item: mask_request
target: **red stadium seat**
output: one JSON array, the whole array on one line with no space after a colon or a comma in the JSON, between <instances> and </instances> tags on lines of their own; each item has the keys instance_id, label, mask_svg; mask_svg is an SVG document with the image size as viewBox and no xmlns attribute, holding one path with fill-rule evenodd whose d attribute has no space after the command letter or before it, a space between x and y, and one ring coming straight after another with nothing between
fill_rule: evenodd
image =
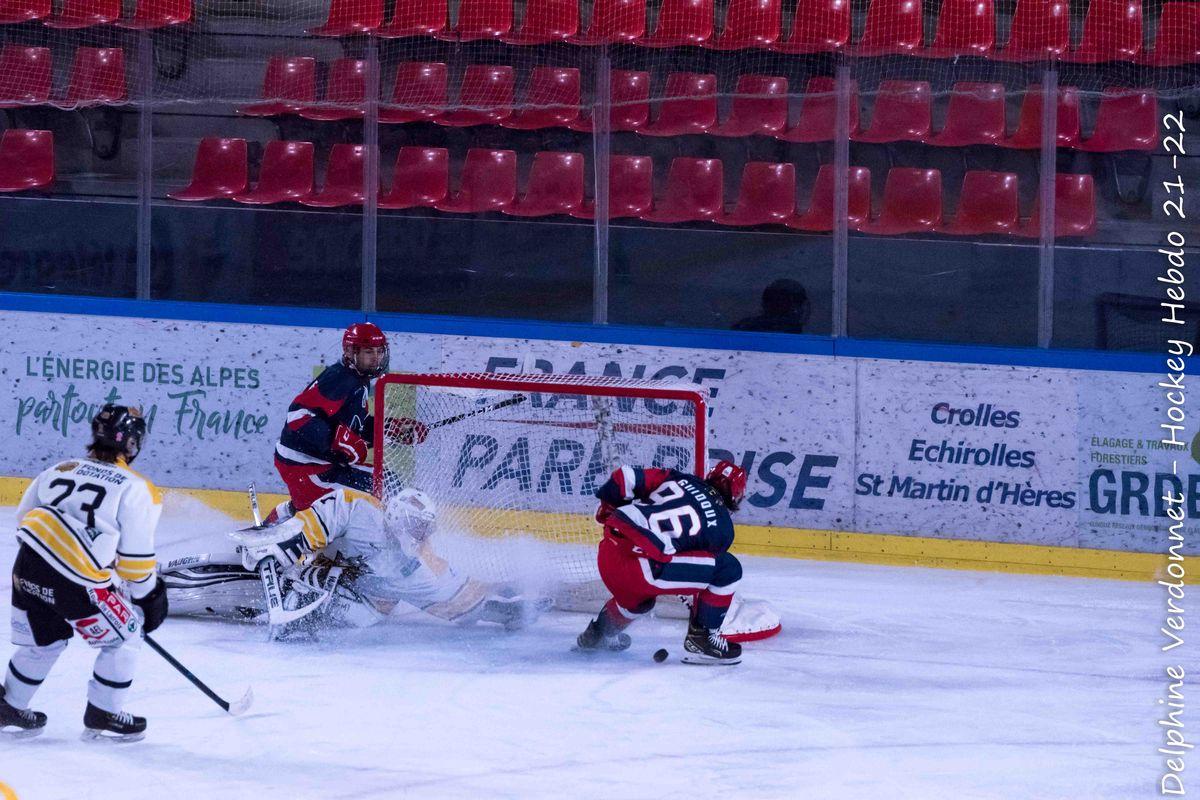
<instances>
[{"instance_id":1,"label":"red stadium seat","mask_svg":"<svg viewBox=\"0 0 1200 800\"><path fill-rule=\"evenodd\" d=\"M731 137L754 135L777 136L786 128L788 115L787 79L782 77L755 75L741 75L732 102L731 112L728 118L710 131L713 135Z\"/></svg>"},{"instance_id":2,"label":"red stadium seat","mask_svg":"<svg viewBox=\"0 0 1200 800\"><path fill-rule=\"evenodd\" d=\"M524 102L511 117L501 123L506 127L525 130L561 127L569 127L580 120L581 106L580 72L577 68L535 67L530 74L528 90Z\"/></svg>"},{"instance_id":3,"label":"red stadium seat","mask_svg":"<svg viewBox=\"0 0 1200 800\"><path fill-rule=\"evenodd\" d=\"M326 23L308 31L309 35L334 37L367 33L373 31L381 26L383 21L383 0L332 0Z\"/></svg>"},{"instance_id":4,"label":"red stadium seat","mask_svg":"<svg viewBox=\"0 0 1200 800\"><path fill-rule=\"evenodd\" d=\"M597 45L634 42L644 36L646 29L646 0L597 0L593 5L592 18L585 33L569 38L572 43L582 45Z\"/></svg>"},{"instance_id":5,"label":"red stadium seat","mask_svg":"<svg viewBox=\"0 0 1200 800\"><path fill-rule=\"evenodd\" d=\"M868 10L863 37L852 50L859 55L908 54L920 49L923 43L923 21L921 0L871 0Z\"/></svg>"},{"instance_id":6,"label":"red stadium seat","mask_svg":"<svg viewBox=\"0 0 1200 800\"><path fill-rule=\"evenodd\" d=\"M43 22L48 27L58 29L76 29L111 23L119 19L121 12L121 0L66 0L59 13Z\"/></svg>"},{"instance_id":7,"label":"red stadium seat","mask_svg":"<svg viewBox=\"0 0 1200 800\"><path fill-rule=\"evenodd\" d=\"M517 160L515 150L491 150L474 148L468 150L462 171L459 190L453 193L444 200L434 204L438 210L455 213L475 213L500 211L510 206L516 201L517 185Z\"/></svg>"},{"instance_id":8,"label":"red stadium seat","mask_svg":"<svg viewBox=\"0 0 1200 800\"><path fill-rule=\"evenodd\" d=\"M930 83L911 81L883 81L876 96L870 126L852 137L855 141L877 143L904 141L923 141L930 136L932 113L932 99Z\"/></svg>"},{"instance_id":9,"label":"red stadium seat","mask_svg":"<svg viewBox=\"0 0 1200 800\"><path fill-rule=\"evenodd\" d=\"M719 216L716 221L725 226L753 226L767 224L785 224L795 216L795 165L787 163L750 162L746 163L743 169L738 197L733 211Z\"/></svg>"},{"instance_id":10,"label":"red stadium seat","mask_svg":"<svg viewBox=\"0 0 1200 800\"><path fill-rule=\"evenodd\" d=\"M294 57L272 56L268 62L263 83L262 96L264 101L238 110L240 114L251 116L269 116L298 112L302 106L316 102L316 60L310 57Z\"/></svg>"},{"instance_id":11,"label":"red stadium seat","mask_svg":"<svg viewBox=\"0 0 1200 800\"><path fill-rule=\"evenodd\" d=\"M364 202L364 173L366 149L364 145L348 144L335 144L331 149L324 185L319 193L303 198L300 202L306 206L327 208L360 205Z\"/></svg>"},{"instance_id":12,"label":"red stadium seat","mask_svg":"<svg viewBox=\"0 0 1200 800\"><path fill-rule=\"evenodd\" d=\"M644 135L657 136L669 136L704 133L717 124L717 84L715 75L679 72L668 74L662 102L657 119L638 131Z\"/></svg>"},{"instance_id":13,"label":"red stadium seat","mask_svg":"<svg viewBox=\"0 0 1200 800\"><path fill-rule=\"evenodd\" d=\"M525 14L520 30L503 36L502 40L510 44L527 45L541 44L566 40L578 33L580 20L578 0L529 0L525 8Z\"/></svg>"},{"instance_id":14,"label":"red stadium seat","mask_svg":"<svg viewBox=\"0 0 1200 800\"><path fill-rule=\"evenodd\" d=\"M185 188L167 194L169 198L181 201L205 201L217 199L229 199L248 190L248 161L246 139L207 137L200 141L195 159L191 181Z\"/></svg>"},{"instance_id":15,"label":"red stadium seat","mask_svg":"<svg viewBox=\"0 0 1200 800\"><path fill-rule=\"evenodd\" d=\"M7 43L0 52L0 108L10 108L25 105L37 105L47 103L50 95L52 79L50 49L45 47L29 47Z\"/></svg>"},{"instance_id":16,"label":"red stadium seat","mask_svg":"<svg viewBox=\"0 0 1200 800\"><path fill-rule=\"evenodd\" d=\"M723 201L723 165L720 160L679 157L672 160L669 168L664 198L656 203L653 209L641 215L642 220L669 224L699 221L713 221L724 212Z\"/></svg>"},{"instance_id":17,"label":"red stadium seat","mask_svg":"<svg viewBox=\"0 0 1200 800\"><path fill-rule=\"evenodd\" d=\"M379 122L393 124L420 121L433 121L448 108L448 72L446 63L436 62L403 62L398 67L390 104L379 108Z\"/></svg>"},{"instance_id":18,"label":"red stadium seat","mask_svg":"<svg viewBox=\"0 0 1200 800\"><path fill-rule=\"evenodd\" d=\"M1000 60L1024 62L1059 58L1069 48L1069 8L1067 0L1017 0L1016 8L1007 45L1000 52L993 53L992 58Z\"/></svg>"},{"instance_id":19,"label":"red stadium seat","mask_svg":"<svg viewBox=\"0 0 1200 800\"><path fill-rule=\"evenodd\" d=\"M236 202L255 205L261 205L303 200L313 194L314 182L314 147L311 142L293 141L269 141L266 146L260 168L258 182L253 190L233 197Z\"/></svg>"},{"instance_id":20,"label":"red stadium seat","mask_svg":"<svg viewBox=\"0 0 1200 800\"><path fill-rule=\"evenodd\" d=\"M400 149L395 166L391 191L379 198L378 207L382 209L404 209L418 207L433 208L448 196L449 156L447 149L406 146Z\"/></svg>"},{"instance_id":21,"label":"red stadium seat","mask_svg":"<svg viewBox=\"0 0 1200 800\"><path fill-rule=\"evenodd\" d=\"M834 78L816 77L808 80L798 123L793 127L776 137L784 141L809 143L814 142L831 141L835 138L837 115L836 83ZM856 82L850 81L849 113L849 130L851 137L858 131L859 117L857 86Z\"/></svg>"},{"instance_id":22,"label":"red stadium seat","mask_svg":"<svg viewBox=\"0 0 1200 800\"><path fill-rule=\"evenodd\" d=\"M1114 61L1130 61L1138 59L1141 53L1143 20L1142 13L1142 0L1090 0L1084 26L1082 39L1078 48L1063 55L1065 61L1077 63L1098 63Z\"/></svg>"},{"instance_id":23,"label":"red stadium seat","mask_svg":"<svg viewBox=\"0 0 1200 800\"><path fill-rule=\"evenodd\" d=\"M960 56L990 56L995 46L996 30L996 20L993 0L942 0L934 39L929 48L916 50L917 55L934 58L948 58Z\"/></svg>"},{"instance_id":24,"label":"red stadium seat","mask_svg":"<svg viewBox=\"0 0 1200 800\"><path fill-rule=\"evenodd\" d=\"M820 167L814 186L808 210L786 222L789 228L814 232L827 232L833 230L835 218L834 205L835 173L833 165L826 164ZM856 230L869 219L871 208L871 193L870 172L866 167L853 167L849 168L847 192L848 229Z\"/></svg>"},{"instance_id":25,"label":"red stadium seat","mask_svg":"<svg viewBox=\"0 0 1200 800\"><path fill-rule=\"evenodd\" d=\"M964 175L957 211L952 220L939 227L939 232L954 235L974 236L979 235L1004 235L1016 233L1019 225L1018 196L1018 177L1013 173L982 171L968 171Z\"/></svg>"},{"instance_id":26,"label":"red stadium seat","mask_svg":"<svg viewBox=\"0 0 1200 800\"><path fill-rule=\"evenodd\" d=\"M880 235L896 235L914 233L934 232L942 223L942 195L941 176L939 170L895 167L889 170L885 184L882 213L878 217L863 224L859 228L862 232Z\"/></svg>"},{"instance_id":27,"label":"red stadium seat","mask_svg":"<svg viewBox=\"0 0 1200 800\"><path fill-rule=\"evenodd\" d=\"M51 13L51 0L0 0L0 24L11 24L47 18Z\"/></svg>"},{"instance_id":28,"label":"red stadium seat","mask_svg":"<svg viewBox=\"0 0 1200 800\"><path fill-rule=\"evenodd\" d=\"M431 36L448 33L449 21L448 0L405 0L396 3L392 19L374 31L375 35L385 38L398 38L418 36Z\"/></svg>"},{"instance_id":29,"label":"red stadium seat","mask_svg":"<svg viewBox=\"0 0 1200 800\"><path fill-rule=\"evenodd\" d=\"M122 103L127 100L127 92L123 50L119 48L102 48L80 47L76 50L70 74L67 93L64 103L65 107L83 107Z\"/></svg>"},{"instance_id":30,"label":"red stadium seat","mask_svg":"<svg viewBox=\"0 0 1200 800\"><path fill-rule=\"evenodd\" d=\"M1111 88L1105 90L1100 102L1094 134L1077 145L1078 149L1090 152L1147 151L1155 149L1159 142L1158 109L1154 91Z\"/></svg>"},{"instance_id":31,"label":"red stadium seat","mask_svg":"<svg viewBox=\"0 0 1200 800\"><path fill-rule=\"evenodd\" d=\"M133 17L128 20L116 20L115 25L123 28L143 30L160 28L189 22L192 18L192 0L137 0Z\"/></svg>"},{"instance_id":32,"label":"red stadium seat","mask_svg":"<svg viewBox=\"0 0 1200 800\"><path fill-rule=\"evenodd\" d=\"M54 155L53 132L43 130L22 130L10 128L4 131L0 144L0 192L14 192L50 186L54 179Z\"/></svg>"},{"instance_id":33,"label":"red stadium seat","mask_svg":"<svg viewBox=\"0 0 1200 800\"><path fill-rule=\"evenodd\" d=\"M1200 63L1200 2L1168 2L1163 5L1156 34L1154 51L1144 54L1142 62L1154 66L1171 66Z\"/></svg>"},{"instance_id":34,"label":"red stadium seat","mask_svg":"<svg viewBox=\"0 0 1200 800\"><path fill-rule=\"evenodd\" d=\"M1027 90L1022 103L1017 130L1004 143L1005 147L1017 149L1040 149L1041 145L1043 95L1041 85L1033 85ZM1078 89L1074 87L1059 87L1058 94L1056 135L1058 147L1073 148L1078 147L1080 142L1080 105Z\"/></svg>"},{"instance_id":35,"label":"red stadium seat","mask_svg":"<svg viewBox=\"0 0 1200 800\"><path fill-rule=\"evenodd\" d=\"M944 125L941 131L927 140L930 145L954 147L970 145L1003 145L1006 132L1005 94L1004 85L999 83L960 82L955 84L950 98Z\"/></svg>"},{"instance_id":36,"label":"red stadium seat","mask_svg":"<svg viewBox=\"0 0 1200 800\"><path fill-rule=\"evenodd\" d=\"M778 53L801 54L836 51L846 46L851 34L851 10L849 0L799 0L795 12L790 35L786 41L778 42L772 48Z\"/></svg>"},{"instance_id":37,"label":"red stadium seat","mask_svg":"<svg viewBox=\"0 0 1200 800\"><path fill-rule=\"evenodd\" d=\"M568 215L581 208L584 202L584 157L581 153L558 152L536 152L531 166L526 192L515 204L502 210L505 214L521 217L537 217L557 215Z\"/></svg>"},{"instance_id":38,"label":"red stadium seat","mask_svg":"<svg viewBox=\"0 0 1200 800\"><path fill-rule=\"evenodd\" d=\"M513 0L461 0L458 7L458 16L456 25L447 33L434 33L436 38L458 41L470 41L490 39L497 39L511 31L513 23Z\"/></svg>"},{"instance_id":39,"label":"red stadium seat","mask_svg":"<svg viewBox=\"0 0 1200 800\"><path fill-rule=\"evenodd\" d=\"M715 50L734 50L758 48L769 48L780 38L782 23L782 0L730 0L725 20L725 26L717 37L707 42L705 46Z\"/></svg>"},{"instance_id":40,"label":"red stadium seat","mask_svg":"<svg viewBox=\"0 0 1200 800\"><path fill-rule=\"evenodd\" d=\"M700 46L706 43L711 38L714 28L714 0L663 0L659 13L657 25L652 34L637 41L639 45L649 47L674 47L686 45Z\"/></svg>"},{"instance_id":41,"label":"red stadium seat","mask_svg":"<svg viewBox=\"0 0 1200 800\"><path fill-rule=\"evenodd\" d=\"M1095 232L1096 218L1094 180L1090 174L1056 174L1055 179L1055 237L1088 236ZM1034 238L1040 238L1040 202L1035 198L1031 216L1020 230L1019 235Z\"/></svg>"},{"instance_id":42,"label":"red stadium seat","mask_svg":"<svg viewBox=\"0 0 1200 800\"><path fill-rule=\"evenodd\" d=\"M438 124L456 127L466 127L479 125L498 124L513 115L515 73L513 67L508 66L471 64L467 66L460 89L460 97L457 106L439 115L435 120Z\"/></svg>"},{"instance_id":43,"label":"red stadium seat","mask_svg":"<svg viewBox=\"0 0 1200 800\"><path fill-rule=\"evenodd\" d=\"M613 155L610 161L608 202L609 218L638 218L648 212L653 204L653 166L651 157L641 156ZM575 217L585 219L595 219L596 213L594 201L585 201L584 205L571 214Z\"/></svg>"},{"instance_id":44,"label":"red stadium seat","mask_svg":"<svg viewBox=\"0 0 1200 800\"><path fill-rule=\"evenodd\" d=\"M363 60L341 58L334 61L330 68L323 104L302 107L299 111L299 115L308 119L323 121L329 121L359 118L364 116L366 96L366 76L367 62Z\"/></svg>"},{"instance_id":45,"label":"red stadium seat","mask_svg":"<svg viewBox=\"0 0 1200 800\"><path fill-rule=\"evenodd\" d=\"M614 132L639 130L649 123L650 111L650 76L648 72L613 70L611 74L611 91L610 130ZM583 118L570 126L574 131L589 132L593 130L593 122L591 118Z\"/></svg>"}]
</instances>

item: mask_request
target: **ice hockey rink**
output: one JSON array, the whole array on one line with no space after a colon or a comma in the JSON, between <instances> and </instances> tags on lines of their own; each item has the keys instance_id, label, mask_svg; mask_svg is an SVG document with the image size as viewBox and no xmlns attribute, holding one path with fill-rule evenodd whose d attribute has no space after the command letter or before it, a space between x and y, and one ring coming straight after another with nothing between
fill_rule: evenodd
<instances>
[{"instance_id":1,"label":"ice hockey rink","mask_svg":"<svg viewBox=\"0 0 1200 800\"><path fill-rule=\"evenodd\" d=\"M1157 586L1141 583L745 558L744 594L771 600L783 618L783 634L748 646L741 666L705 668L678 664L684 622L650 619L631 629L635 644L627 653L590 656L569 651L585 616L553 612L523 632L506 633L492 626L464 629L404 616L372 629L329 633L316 643L267 643L263 627L170 618L155 637L218 691L233 699L251 684L256 703L244 717L227 716L148 649L144 648L128 709L149 718L148 738L136 745L86 744L79 740L92 652L77 639L60 660L33 704L49 714L48 730L38 739L0 742L0 778L23 800L77 800L82 797L343 800L398 798L764 798L932 800L1079 798L1120 800L1157 795L1158 698L1162 696ZM159 536L160 552L185 552L238 524L184 496L169 494ZM5 564L2 616L7 620L14 537L0 536L0 562ZM0 508L0 528L14 530L14 508ZM656 665L650 655L661 646L673 651L670 661Z\"/></svg>"}]
</instances>

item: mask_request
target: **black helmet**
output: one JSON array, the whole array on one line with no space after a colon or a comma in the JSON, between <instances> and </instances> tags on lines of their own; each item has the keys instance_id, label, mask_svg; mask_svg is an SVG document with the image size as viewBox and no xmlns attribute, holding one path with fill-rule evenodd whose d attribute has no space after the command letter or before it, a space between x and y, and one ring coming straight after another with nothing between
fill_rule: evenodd
<instances>
[{"instance_id":1,"label":"black helmet","mask_svg":"<svg viewBox=\"0 0 1200 800\"><path fill-rule=\"evenodd\" d=\"M132 462L140 451L142 440L146 432L146 422L139 408L106 403L92 421L92 431L93 439L91 447L112 450L124 455L127 462Z\"/></svg>"}]
</instances>

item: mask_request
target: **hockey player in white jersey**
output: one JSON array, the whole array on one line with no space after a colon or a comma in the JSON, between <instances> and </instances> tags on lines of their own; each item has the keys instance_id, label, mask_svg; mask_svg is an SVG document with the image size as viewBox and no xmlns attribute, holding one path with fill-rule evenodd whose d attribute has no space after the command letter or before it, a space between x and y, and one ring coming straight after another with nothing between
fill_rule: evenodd
<instances>
[{"instance_id":1,"label":"hockey player in white jersey","mask_svg":"<svg viewBox=\"0 0 1200 800\"><path fill-rule=\"evenodd\" d=\"M297 609L324 595L325 601L305 618L291 624L285 633L329 627L365 627L381 621L400 603L411 605L437 618L461 624L490 621L511 629L523 626L538 609L509 588L462 576L434 552L429 541L436 527L436 506L428 494L411 488L399 492L384 508L374 496L348 488L337 488L295 515L270 525L231 534L238 546L236 554L191 556L170 561L164 573L174 613L208 615L247 619L261 615L264 604L256 569L265 558L275 559L283 573L284 609Z\"/></svg>"},{"instance_id":2,"label":"hockey player in white jersey","mask_svg":"<svg viewBox=\"0 0 1200 800\"><path fill-rule=\"evenodd\" d=\"M19 547L13 570L12 603L12 639L16 649L8 664L0 697L0 730L27 737L42 732L47 715L29 709L30 701L75 633L97 651L84 717L85 739L137 740L143 737L147 721L123 710L132 681L143 631L154 631L168 613L165 588L157 573L154 538L161 511L160 490L129 466L140 452L147 423L137 409L107 403L92 421L92 438L87 457L60 462L37 476L26 490L17 509Z\"/></svg>"}]
</instances>

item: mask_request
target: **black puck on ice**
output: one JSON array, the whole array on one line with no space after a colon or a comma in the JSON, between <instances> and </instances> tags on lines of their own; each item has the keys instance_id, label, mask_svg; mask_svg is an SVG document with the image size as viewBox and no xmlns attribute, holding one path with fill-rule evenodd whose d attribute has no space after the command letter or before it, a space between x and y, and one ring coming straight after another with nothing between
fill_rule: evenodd
<instances>
[{"instance_id":1,"label":"black puck on ice","mask_svg":"<svg viewBox=\"0 0 1200 800\"><path fill-rule=\"evenodd\" d=\"M653 655L653 660L658 663L664 662L668 658L669 654L666 649L658 649Z\"/></svg>"}]
</instances>

